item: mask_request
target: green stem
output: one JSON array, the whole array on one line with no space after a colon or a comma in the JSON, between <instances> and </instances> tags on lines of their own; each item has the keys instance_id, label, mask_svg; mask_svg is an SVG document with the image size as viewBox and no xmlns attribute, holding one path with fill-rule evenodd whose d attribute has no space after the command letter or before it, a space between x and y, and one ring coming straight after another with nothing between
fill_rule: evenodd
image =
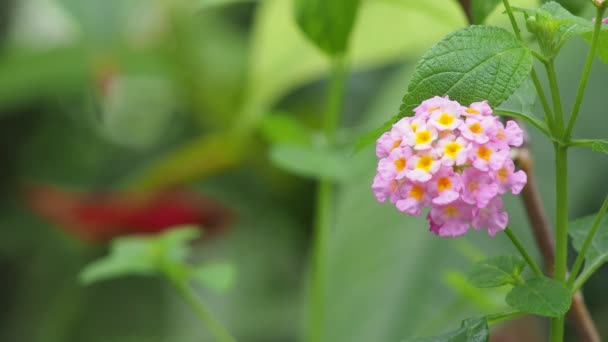
<instances>
[{"instance_id":1,"label":"green stem","mask_svg":"<svg viewBox=\"0 0 608 342\"><path fill-rule=\"evenodd\" d=\"M502 313L496 314L488 315L485 317L489 325L491 325L520 316L525 314L524 312L518 311L513 311L511 312Z\"/></svg>"},{"instance_id":2,"label":"green stem","mask_svg":"<svg viewBox=\"0 0 608 342\"><path fill-rule=\"evenodd\" d=\"M567 227L568 223L568 196L567 187L568 163L567 147L561 146L554 144L556 163L556 241L555 268L555 279L564 282L567 268L567 259L568 237ZM564 316L551 320L551 342L559 342L563 341L564 327Z\"/></svg>"},{"instance_id":3,"label":"green stem","mask_svg":"<svg viewBox=\"0 0 608 342\"><path fill-rule=\"evenodd\" d=\"M534 68L532 68L531 73L531 77L536 90L544 110L548 126L553 132L554 128L553 112L550 107L543 89L536 72ZM514 33L518 40L523 42L519 28L511 7L508 0L503 0L503 4L512 26ZM540 60L545 64L548 62L544 58Z\"/></svg>"},{"instance_id":4,"label":"green stem","mask_svg":"<svg viewBox=\"0 0 608 342\"><path fill-rule=\"evenodd\" d=\"M563 138L567 140L569 138L579 113L580 106L584 96L585 90L597 49L603 16L605 10L604 6L597 9L596 19L593 34L591 40L591 46L587 56L581 79L579 85L576 96L575 101L564 136Z\"/></svg>"},{"instance_id":5,"label":"green stem","mask_svg":"<svg viewBox=\"0 0 608 342\"><path fill-rule=\"evenodd\" d=\"M517 237L513 231L508 227L505 230L505 232L513 244L537 276L542 276L543 274L540 268L526 250L522 243Z\"/></svg>"},{"instance_id":6,"label":"green stem","mask_svg":"<svg viewBox=\"0 0 608 342\"><path fill-rule=\"evenodd\" d=\"M523 120L531 124L537 128L546 135L550 137L551 135L549 130L546 124L541 120L531 115L510 111L509 110L495 109L493 114L510 117L518 119Z\"/></svg>"},{"instance_id":7,"label":"green stem","mask_svg":"<svg viewBox=\"0 0 608 342\"><path fill-rule=\"evenodd\" d=\"M310 332L309 340L313 342L319 342L323 340L324 333L326 285L326 277L327 271L326 267L329 237L332 220L333 186L332 181L321 179L318 185L317 191L313 254L313 265L310 314L309 318ZM329 146L333 145L343 101L346 69L343 57L335 57L332 64L332 72L328 99L324 121L324 132L326 141Z\"/></svg>"},{"instance_id":8,"label":"green stem","mask_svg":"<svg viewBox=\"0 0 608 342\"><path fill-rule=\"evenodd\" d=\"M567 284L569 288L572 288L575 280L583 264L587 251L590 246L597 231L600 223L605 213L608 208L608 196L607 196L595 218L576 259L571 271Z\"/></svg>"},{"instance_id":9,"label":"green stem","mask_svg":"<svg viewBox=\"0 0 608 342\"><path fill-rule=\"evenodd\" d=\"M201 322L215 338L219 342L236 342L236 340L220 322L214 317L194 291L182 278L168 271L166 274L167 278L184 300L192 309Z\"/></svg>"},{"instance_id":10,"label":"green stem","mask_svg":"<svg viewBox=\"0 0 608 342\"><path fill-rule=\"evenodd\" d=\"M564 120L563 109L561 101L561 97L553 60L551 60L545 65L546 69L552 98L553 105L553 109L555 114L555 128L560 138L564 128Z\"/></svg>"}]
</instances>

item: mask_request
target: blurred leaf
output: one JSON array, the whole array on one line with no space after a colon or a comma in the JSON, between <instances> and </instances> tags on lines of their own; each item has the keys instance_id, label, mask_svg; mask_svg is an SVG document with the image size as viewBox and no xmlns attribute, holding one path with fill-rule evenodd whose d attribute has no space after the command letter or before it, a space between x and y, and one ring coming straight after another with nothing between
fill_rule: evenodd
<instances>
[{"instance_id":1,"label":"blurred leaf","mask_svg":"<svg viewBox=\"0 0 608 342\"><path fill-rule=\"evenodd\" d=\"M207 287L220 293L225 292L233 286L236 276L236 272L234 267L231 263L221 262L206 264L194 268L190 272L190 277Z\"/></svg>"},{"instance_id":2,"label":"blurred leaf","mask_svg":"<svg viewBox=\"0 0 608 342\"><path fill-rule=\"evenodd\" d=\"M517 283L521 273L526 264L522 258L517 256L497 256L479 262L475 264L469 274L469 279L473 285L479 288L497 287L510 284L513 285Z\"/></svg>"},{"instance_id":3,"label":"blurred leaf","mask_svg":"<svg viewBox=\"0 0 608 342\"><path fill-rule=\"evenodd\" d=\"M367 133L357 140L355 147L355 152L359 152L368 146L374 144L379 137L385 132L389 131L394 123L399 120L400 116L401 115L397 115L392 117L381 126Z\"/></svg>"},{"instance_id":4,"label":"blurred leaf","mask_svg":"<svg viewBox=\"0 0 608 342\"><path fill-rule=\"evenodd\" d=\"M72 90L83 87L89 77L89 66L84 49L80 47L70 47L52 49L45 52L15 51L0 57L0 106L10 105L22 101L26 101L35 96L55 94L61 91Z\"/></svg>"},{"instance_id":5,"label":"blurred leaf","mask_svg":"<svg viewBox=\"0 0 608 342\"><path fill-rule=\"evenodd\" d=\"M551 278L543 277L536 277L514 287L506 298L506 302L511 306L519 310L543 316L552 317L559 317L564 315L570 307L571 303L571 295L569 290L563 283Z\"/></svg>"},{"instance_id":6,"label":"blurred leaf","mask_svg":"<svg viewBox=\"0 0 608 342\"><path fill-rule=\"evenodd\" d=\"M300 176L322 179L337 180L343 180L349 176L348 169L349 161L344 155L326 148L318 147L312 147L283 144L272 146L270 153L270 158L276 166Z\"/></svg>"},{"instance_id":7,"label":"blurred leaf","mask_svg":"<svg viewBox=\"0 0 608 342\"><path fill-rule=\"evenodd\" d=\"M295 0L295 14L297 23L306 36L316 45L330 56L341 55L346 53L348 46L350 35L355 22L359 5L359 0Z\"/></svg>"},{"instance_id":8,"label":"blurred leaf","mask_svg":"<svg viewBox=\"0 0 608 342\"><path fill-rule=\"evenodd\" d=\"M600 222L598 228L585 256L585 267L583 273L592 272L603 264L608 261L608 216L604 216ZM571 237L574 248L579 252L581 249L594 220L597 215L593 214L570 222L568 231Z\"/></svg>"},{"instance_id":9,"label":"blurred leaf","mask_svg":"<svg viewBox=\"0 0 608 342\"><path fill-rule=\"evenodd\" d=\"M203 136L188 143L158 160L133 181L132 187L138 189L150 189L168 187L188 182L198 178L202 178L234 166L240 160L242 145L242 139L225 133L221 134L212 134Z\"/></svg>"},{"instance_id":10,"label":"blurred leaf","mask_svg":"<svg viewBox=\"0 0 608 342\"><path fill-rule=\"evenodd\" d=\"M501 1L502 0L471 0L470 7L471 5L471 15L473 20L473 24L483 24L486 19L494 10Z\"/></svg>"},{"instance_id":11,"label":"blurred leaf","mask_svg":"<svg viewBox=\"0 0 608 342\"><path fill-rule=\"evenodd\" d=\"M251 61L248 80L246 102L244 111L255 117L262 115L278 99L295 88L322 76L328 69L329 63L319 50L309 44L298 29L293 16L294 0L265 0L257 7L252 42ZM422 3L418 0L392 0L388 1L370 1L362 2L355 27L351 36L349 59L353 70L373 67L418 55L424 49L430 47L434 40L465 23L464 16L453 16L461 12L455 2L426 2ZM410 35L420 27L426 27L424 34ZM409 37L406 39L395 39L395 37Z\"/></svg>"},{"instance_id":12,"label":"blurred leaf","mask_svg":"<svg viewBox=\"0 0 608 342\"><path fill-rule=\"evenodd\" d=\"M167 135L176 105L170 84L165 80L159 78L127 76L114 78L109 84L107 93L102 97L102 116L99 127L104 135L114 142L131 147L140 148L149 147Z\"/></svg>"},{"instance_id":13,"label":"blurred leaf","mask_svg":"<svg viewBox=\"0 0 608 342\"><path fill-rule=\"evenodd\" d=\"M501 290L489 291L479 291L478 287L467 275L460 271L453 270L449 270L444 273L444 280L449 288L455 291L463 298L467 301L475 304L475 306L487 312L494 312L504 307L504 297L505 293L501 293Z\"/></svg>"},{"instance_id":14,"label":"blurred leaf","mask_svg":"<svg viewBox=\"0 0 608 342\"><path fill-rule=\"evenodd\" d=\"M109 255L90 264L83 270L80 276L81 283L88 284L129 275L149 275L162 273L166 267L174 267L184 262L190 251L188 243L200 235L200 230L193 227L177 227L157 236L141 237L128 237L115 239L111 245Z\"/></svg>"},{"instance_id":15,"label":"blurred leaf","mask_svg":"<svg viewBox=\"0 0 608 342\"><path fill-rule=\"evenodd\" d=\"M512 95L529 75L532 65L532 56L528 48L524 46L509 32L502 28L486 26L472 26L457 31L447 36L424 55L419 63L408 87L408 91L403 99L400 116L412 116L411 111L422 101L437 95L442 96L447 95L465 105L478 101L487 100L492 107L496 107Z\"/></svg>"},{"instance_id":16,"label":"blurred leaf","mask_svg":"<svg viewBox=\"0 0 608 342\"><path fill-rule=\"evenodd\" d=\"M409 339L407 342L487 342L490 336L487 322L485 318L472 318L463 321L460 329L438 336L433 337Z\"/></svg>"},{"instance_id":17,"label":"blurred leaf","mask_svg":"<svg viewBox=\"0 0 608 342\"><path fill-rule=\"evenodd\" d=\"M271 113L273 114L266 115L261 123L260 129L262 134L270 144L275 144L282 143L289 144L310 145L313 140L313 131L309 128L305 126L292 115L280 113Z\"/></svg>"}]
</instances>

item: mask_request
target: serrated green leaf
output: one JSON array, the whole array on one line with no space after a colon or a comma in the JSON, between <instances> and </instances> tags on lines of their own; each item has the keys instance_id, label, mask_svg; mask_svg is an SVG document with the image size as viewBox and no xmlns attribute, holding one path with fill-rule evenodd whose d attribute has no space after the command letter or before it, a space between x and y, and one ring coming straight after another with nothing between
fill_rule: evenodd
<instances>
[{"instance_id":1,"label":"serrated green leaf","mask_svg":"<svg viewBox=\"0 0 608 342\"><path fill-rule=\"evenodd\" d=\"M489 338L489 331L486 319L484 318L472 318L463 321L460 329L439 336L422 338L417 338L408 340L405 342L487 342Z\"/></svg>"},{"instance_id":2,"label":"serrated green leaf","mask_svg":"<svg viewBox=\"0 0 608 342\"><path fill-rule=\"evenodd\" d=\"M228 290L233 286L236 276L236 271L234 267L231 263L223 262L216 262L218 263L206 264L193 269L190 273L190 277L205 286L220 293Z\"/></svg>"},{"instance_id":3,"label":"serrated green leaf","mask_svg":"<svg viewBox=\"0 0 608 342\"><path fill-rule=\"evenodd\" d=\"M335 180L344 180L348 175L348 160L345 155L322 147L314 147L294 145L280 144L272 147L270 153L270 158L275 165L285 170L304 177Z\"/></svg>"},{"instance_id":4,"label":"serrated green leaf","mask_svg":"<svg viewBox=\"0 0 608 342\"><path fill-rule=\"evenodd\" d=\"M502 0L471 0L471 16L474 24L483 24L486 19L494 10L501 1Z\"/></svg>"},{"instance_id":5,"label":"serrated green leaf","mask_svg":"<svg viewBox=\"0 0 608 342\"><path fill-rule=\"evenodd\" d=\"M167 267L181 264L190 252L188 242L200 236L200 230L193 227L186 226L171 229L164 233L156 236L134 236L115 239L112 243L108 255L86 266L80 275L80 280L85 284L91 284L99 281L112 279L128 275L151 275L160 273Z\"/></svg>"},{"instance_id":6,"label":"serrated green leaf","mask_svg":"<svg viewBox=\"0 0 608 342\"><path fill-rule=\"evenodd\" d=\"M481 288L496 287L510 284L514 285L517 284L519 276L526 264L522 258L517 256L498 256L477 262L469 273L469 279L474 286Z\"/></svg>"},{"instance_id":7,"label":"serrated green leaf","mask_svg":"<svg viewBox=\"0 0 608 342\"><path fill-rule=\"evenodd\" d=\"M269 143L274 144L282 143L291 144L310 145L313 140L313 131L295 119L293 115L289 115L284 113L272 113L264 117L260 127L262 134Z\"/></svg>"},{"instance_id":8,"label":"serrated green leaf","mask_svg":"<svg viewBox=\"0 0 608 342\"><path fill-rule=\"evenodd\" d=\"M571 303L571 295L569 290L563 283L553 279L545 277L536 277L516 286L507 294L506 301L512 307L522 311L549 317L559 317L564 315L570 307Z\"/></svg>"},{"instance_id":9,"label":"serrated green leaf","mask_svg":"<svg viewBox=\"0 0 608 342\"><path fill-rule=\"evenodd\" d=\"M322 50L331 56L343 54L347 51L350 34L354 25L359 5L359 0L295 0L295 12L296 20L300 28L307 37Z\"/></svg>"},{"instance_id":10,"label":"serrated green leaf","mask_svg":"<svg viewBox=\"0 0 608 342\"><path fill-rule=\"evenodd\" d=\"M585 256L585 269L583 273L587 272L587 270L594 270L608 261L608 216L604 216L601 221L590 246L589 247ZM579 252L581 249L594 220L597 215L593 214L573 221L569 223L569 233L572 238L572 242L575 249Z\"/></svg>"},{"instance_id":11,"label":"serrated green leaf","mask_svg":"<svg viewBox=\"0 0 608 342\"><path fill-rule=\"evenodd\" d=\"M509 32L502 28L486 26L472 26L454 32L443 39L423 56L415 71L400 109L400 116L411 115L412 110L422 101L437 95L442 96L447 95L465 105L478 101L487 100L491 106L496 107L512 95L529 74L532 66L532 55L528 48L524 46Z\"/></svg>"}]
</instances>

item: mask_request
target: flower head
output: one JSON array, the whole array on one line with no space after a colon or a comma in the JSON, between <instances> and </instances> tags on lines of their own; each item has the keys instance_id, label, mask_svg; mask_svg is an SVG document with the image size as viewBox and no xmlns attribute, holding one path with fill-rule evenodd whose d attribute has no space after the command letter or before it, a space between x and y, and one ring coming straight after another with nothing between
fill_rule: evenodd
<instances>
[{"instance_id":1,"label":"flower head","mask_svg":"<svg viewBox=\"0 0 608 342\"><path fill-rule=\"evenodd\" d=\"M493 236L507 226L508 216L503 210L501 195L507 192L518 194L526 184L527 177L524 171L515 171L515 166L510 157L510 149L523 144L523 132L515 121L508 121L504 126L493 113L487 101L476 102L465 107L447 97L436 96L423 102L414 109L414 116L403 118L393 125L390 131L383 134L377 141L376 152L379 159L377 173L373 181L372 189L378 201L384 202L388 199L400 211L409 215L420 216L424 208L430 207L427 218L431 232L442 237L454 237L464 235L471 225L476 229L487 229L489 235Z\"/></svg>"}]
</instances>

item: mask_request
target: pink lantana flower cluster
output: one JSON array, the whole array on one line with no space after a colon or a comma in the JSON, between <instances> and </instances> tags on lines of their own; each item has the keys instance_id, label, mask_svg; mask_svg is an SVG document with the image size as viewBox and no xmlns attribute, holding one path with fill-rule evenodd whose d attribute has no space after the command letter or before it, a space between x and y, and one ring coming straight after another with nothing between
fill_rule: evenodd
<instances>
[{"instance_id":1,"label":"pink lantana flower cluster","mask_svg":"<svg viewBox=\"0 0 608 342\"><path fill-rule=\"evenodd\" d=\"M402 118L377 140L376 153L379 159L377 174L373 180L372 189L378 201L384 202L388 199L401 212L416 216L420 215L423 208L430 207L427 216L431 232L442 237L456 237L465 234L471 225L476 230L485 228L491 237L507 227L508 215L503 210L503 202L501 195L507 192L518 194L528 181L524 171L516 171L509 152L512 146L520 146L523 141L523 132L515 121L509 121L503 126L486 101L473 103L468 108L446 97L429 98L414 109L415 116Z\"/></svg>"}]
</instances>

